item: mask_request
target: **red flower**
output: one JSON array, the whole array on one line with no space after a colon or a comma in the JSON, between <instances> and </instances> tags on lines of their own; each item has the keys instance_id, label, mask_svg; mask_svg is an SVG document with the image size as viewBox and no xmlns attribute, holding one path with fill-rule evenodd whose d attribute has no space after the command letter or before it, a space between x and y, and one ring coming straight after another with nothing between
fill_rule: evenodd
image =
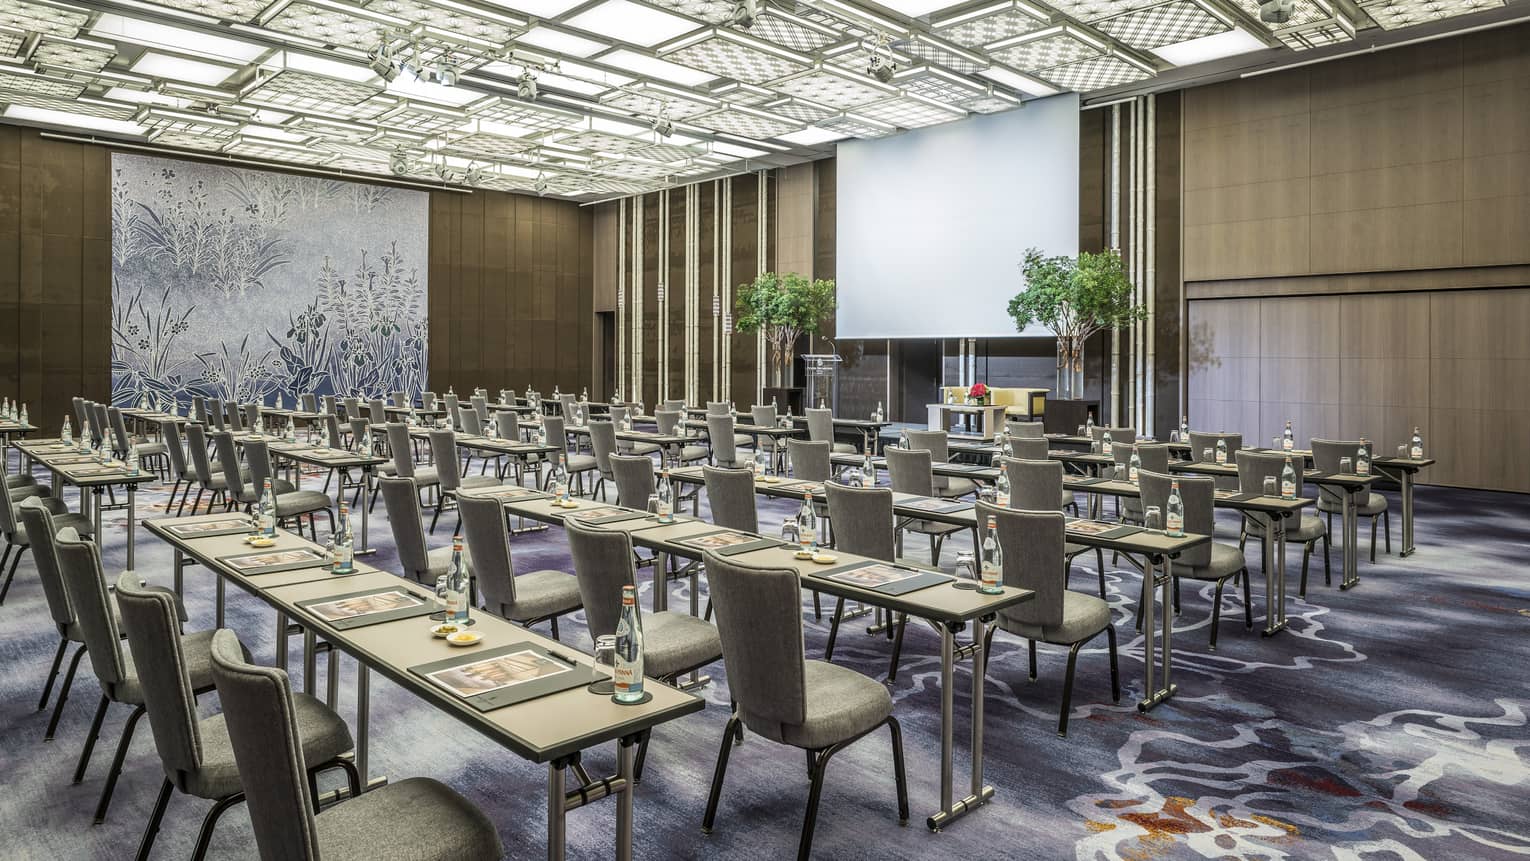
<instances>
[{"instance_id":1,"label":"red flower","mask_svg":"<svg viewBox=\"0 0 1530 861\"><path fill-rule=\"evenodd\" d=\"M986 397L989 391L987 386L983 383L979 382L970 387L968 392L971 397L979 398Z\"/></svg>"}]
</instances>

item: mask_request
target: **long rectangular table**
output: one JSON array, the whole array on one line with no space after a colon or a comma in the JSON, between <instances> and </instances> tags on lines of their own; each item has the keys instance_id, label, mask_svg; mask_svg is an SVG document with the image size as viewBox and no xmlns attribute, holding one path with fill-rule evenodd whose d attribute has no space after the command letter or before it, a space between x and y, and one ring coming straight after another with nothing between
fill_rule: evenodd
<instances>
[{"instance_id":1,"label":"long rectangular table","mask_svg":"<svg viewBox=\"0 0 1530 861\"><path fill-rule=\"evenodd\" d=\"M288 620L297 620L305 629L304 688L313 693L315 639L321 638L357 662L356 763L365 787L375 784L368 772L370 671L374 671L522 758L547 765L547 857L556 860L565 857L566 812L608 796L617 797L615 844L617 859L631 859L633 836L633 767L636 747L654 726L704 709L704 700L651 680L652 701L630 707L577 688L484 712L411 672L409 668L465 654L430 635L426 618L405 619L340 630L302 606L310 600L342 596L372 588L399 587L420 599L435 602L427 588L359 562L354 575L336 576L323 567L248 576L220 559L251 551L239 535L189 539L169 533L168 526L229 517L219 514L185 518L157 518L145 525L175 550L175 589L183 591L182 572L189 557L215 575L221 607L224 582L230 582L268 604L277 614L278 666L287 669ZM589 667L593 659L564 644L492 615L474 612L475 629L486 636L474 650L524 643L546 649L564 660ZM618 742L618 768L615 776L586 781L580 752L611 741ZM293 534L280 529L275 550L318 547ZM331 663L329 702L333 706L339 686ZM566 769L573 768L581 784L571 790L566 787Z\"/></svg>"},{"instance_id":2,"label":"long rectangular table","mask_svg":"<svg viewBox=\"0 0 1530 861\"><path fill-rule=\"evenodd\" d=\"M376 552L369 544L369 495L376 466L386 462L385 458L343 449L335 449L324 446L314 446L301 442L284 441L279 437L244 432L232 435L235 442L241 445L253 441L266 441L270 453L274 458L328 470L339 470L342 474L351 469L359 469L361 473L360 519L361 523L359 542L353 551L358 557ZM336 483L336 500L337 510L347 490L358 486L339 479ZM301 487L301 469L293 472L295 487Z\"/></svg>"},{"instance_id":3,"label":"long rectangular table","mask_svg":"<svg viewBox=\"0 0 1530 861\"><path fill-rule=\"evenodd\" d=\"M799 572L805 588L930 620L939 628L942 639L942 730L941 807L927 818L928 827L937 831L989 801L995 791L983 780L983 667L982 643L986 626L998 610L1033 598L1031 591L1006 587L1001 594L986 595L971 589L958 589L949 583L921 589L901 596L893 596L820 577L823 567L795 560L785 548L744 552L735 557L740 563L790 568ZM596 527L627 532L635 545L655 551L655 610L667 605L665 570L668 555L699 560L703 552L681 541L688 537L719 531L719 527L694 517L679 517L674 524L662 524L650 516ZM957 659L971 656L973 671L970 792L963 798L954 797L954 672ZM506 512L560 526L569 510L555 507L549 499L509 500L503 503ZM852 554L840 553L835 569L866 560ZM969 624L973 626L972 643L958 646L956 636ZM582 506L619 508L582 501Z\"/></svg>"},{"instance_id":4,"label":"long rectangular table","mask_svg":"<svg viewBox=\"0 0 1530 861\"><path fill-rule=\"evenodd\" d=\"M91 518L95 535L99 542L102 531L103 496L110 487L123 486L126 492L125 508L127 521L126 567L131 570L135 565L136 535L136 492L138 485L158 481L158 475L140 468L137 474L131 474L124 463L115 460L112 467L103 471L96 462L80 462L81 453L74 447L66 447L57 440L20 441L13 444L22 455L22 472L29 473L34 465L41 465L50 472L54 496L61 496L65 484L79 489L81 514Z\"/></svg>"}]
</instances>

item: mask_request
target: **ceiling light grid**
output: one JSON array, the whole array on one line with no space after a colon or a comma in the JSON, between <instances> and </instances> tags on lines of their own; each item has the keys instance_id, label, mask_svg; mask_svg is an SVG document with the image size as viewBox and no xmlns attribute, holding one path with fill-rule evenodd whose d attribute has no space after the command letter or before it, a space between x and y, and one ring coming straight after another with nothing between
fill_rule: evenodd
<instances>
[{"instance_id":1,"label":"ceiling light grid","mask_svg":"<svg viewBox=\"0 0 1530 861\"><path fill-rule=\"evenodd\" d=\"M792 97L788 97L766 104L764 108L773 113L806 123L812 123L836 114L838 110L803 99Z\"/></svg>"},{"instance_id":2,"label":"ceiling light grid","mask_svg":"<svg viewBox=\"0 0 1530 861\"><path fill-rule=\"evenodd\" d=\"M1085 93L1153 77L1155 73L1116 55L1108 55L1055 67L1037 72L1041 76L1070 90Z\"/></svg>"},{"instance_id":3,"label":"ceiling light grid","mask_svg":"<svg viewBox=\"0 0 1530 861\"><path fill-rule=\"evenodd\" d=\"M486 49L501 47L507 44L524 29L519 19L502 18L496 21L485 14L472 14L462 7L445 3L434 4L411 0L372 0L364 5L368 11L424 25L430 30L461 38Z\"/></svg>"},{"instance_id":4,"label":"ceiling light grid","mask_svg":"<svg viewBox=\"0 0 1530 861\"><path fill-rule=\"evenodd\" d=\"M73 100L80 96L85 89L84 85L75 82L56 79L36 74L26 69L12 69L0 67L0 100L4 100L7 94L27 94Z\"/></svg>"},{"instance_id":5,"label":"ceiling light grid","mask_svg":"<svg viewBox=\"0 0 1530 861\"><path fill-rule=\"evenodd\" d=\"M242 157L309 164L316 164L325 160L325 154L315 149L302 144L288 143L249 136L237 136L222 147L221 151L228 154Z\"/></svg>"},{"instance_id":6,"label":"ceiling light grid","mask_svg":"<svg viewBox=\"0 0 1530 861\"><path fill-rule=\"evenodd\" d=\"M724 132L751 138L768 138L800 129L804 123L761 110L742 106L729 106L719 110L693 118L692 123L715 131Z\"/></svg>"},{"instance_id":7,"label":"ceiling light grid","mask_svg":"<svg viewBox=\"0 0 1530 861\"><path fill-rule=\"evenodd\" d=\"M1336 18L1326 21L1288 29L1275 30L1274 35L1287 46L1298 51L1338 44L1342 44L1354 40L1354 28L1341 18Z\"/></svg>"},{"instance_id":8,"label":"ceiling light grid","mask_svg":"<svg viewBox=\"0 0 1530 861\"><path fill-rule=\"evenodd\" d=\"M956 15L936 19L933 23L934 30L943 38L957 45L974 48L1028 33L1048 26L1050 16L1044 9L1014 0L988 5Z\"/></svg>"},{"instance_id":9,"label":"ceiling light grid","mask_svg":"<svg viewBox=\"0 0 1530 861\"><path fill-rule=\"evenodd\" d=\"M472 111L472 118L490 121L524 129L531 133L547 132L568 128L584 121L580 115L513 99L503 98Z\"/></svg>"},{"instance_id":10,"label":"ceiling light grid","mask_svg":"<svg viewBox=\"0 0 1530 861\"><path fill-rule=\"evenodd\" d=\"M1105 45L1072 27L1060 26L1003 41L989 47L988 52L994 59L1009 66L1028 71L1050 68L1102 56L1105 52Z\"/></svg>"},{"instance_id":11,"label":"ceiling light grid","mask_svg":"<svg viewBox=\"0 0 1530 861\"><path fill-rule=\"evenodd\" d=\"M450 140L443 151L475 157L496 160L509 158L534 148L536 144L531 141L482 132L478 132Z\"/></svg>"},{"instance_id":12,"label":"ceiling light grid","mask_svg":"<svg viewBox=\"0 0 1530 861\"><path fill-rule=\"evenodd\" d=\"M841 110L849 109L884 100L899 94L895 88L885 86L864 77L855 77L828 67L821 67L801 74L780 80L772 84L772 88L786 94L796 96Z\"/></svg>"},{"instance_id":13,"label":"ceiling light grid","mask_svg":"<svg viewBox=\"0 0 1530 861\"><path fill-rule=\"evenodd\" d=\"M983 95L988 90L985 86L963 76L948 72L937 67L925 65L897 71L891 83L910 94L950 104L954 104Z\"/></svg>"},{"instance_id":14,"label":"ceiling light grid","mask_svg":"<svg viewBox=\"0 0 1530 861\"><path fill-rule=\"evenodd\" d=\"M1362 3L1361 8L1384 29L1397 29L1506 6L1503 0L1383 0L1375 3Z\"/></svg>"},{"instance_id":15,"label":"ceiling light grid","mask_svg":"<svg viewBox=\"0 0 1530 861\"><path fill-rule=\"evenodd\" d=\"M729 103L754 106L759 105L777 98L777 93L771 90L736 81L724 84L711 90L710 95L715 98Z\"/></svg>"},{"instance_id":16,"label":"ceiling light grid","mask_svg":"<svg viewBox=\"0 0 1530 861\"><path fill-rule=\"evenodd\" d=\"M41 109L121 121L129 121L134 113L133 108L97 99L80 99L72 100L22 93L0 93L0 103L12 104Z\"/></svg>"},{"instance_id":17,"label":"ceiling light grid","mask_svg":"<svg viewBox=\"0 0 1530 861\"><path fill-rule=\"evenodd\" d=\"M937 64L963 74L973 74L989 66L990 62L986 58L956 46L923 34L915 34L908 39L893 41L892 48L896 51L907 55L915 60Z\"/></svg>"},{"instance_id":18,"label":"ceiling light grid","mask_svg":"<svg viewBox=\"0 0 1530 861\"><path fill-rule=\"evenodd\" d=\"M649 145L651 142L598 131L588 130L564 135L555 135L549 139L563 147L596 152L625 153Z\"/></svg>"},{"instance_id":19,"label":"ceiling light grid","mask_svg":"<svg viewBox=\"0 0 1530 861\"><path fill-rule=\"evenodd\" d=\"M71 38L76 36L89 20L91 13L86 9L60 4L47 4L32 2L28 0L5 0L0 6L0 25L14 29Z\"/></svg>"},{"instance_id":20,"label":"ceiling light grid","mask_svg":"<svg viewBox=\"0 0 1530 861\"><path fill-rule=\"evenodd\" d=\"M13 57L18 55L27 37L27 32L10 28L0 27L0 56Z\"/></svg>"},{"instance_id":21,"label":"ceiling light grid","mask_svg":"<svg viewBox=\"0 0 1530 861\"><path fill-rule=\"evenodd\" d=\"M846 113L815 123L821 128L842 133L856 138L869 139L884 137L896 131L896 127L853 113Z\"/></svg>"},{"instance_id":22,"label":"ceiling light grid","mask_svg":"<svg viewBox=\"0 0 1530 861\"><path fill-rule=\"evenodd\" d=\"M270 0L153 0L157 5L205 16L213 19L225 21L250 22L256 20L258 16L272 4Z\"/></svg>"},{"instance_id":23,"label":"ceiling light grid","mask_svg":"<svg viewBox=\"0 0 1530 861\"><path fill-rule=\"evenodd\" d=\"M695 94L691 91L645 82L639 82L608 92L600 97L600 102L605 105L635 115L649 117L657 116L661 110L672 120L682 120L717 109L719 102Z\"/></svg>"},{"instance_id":24,"label":"ceiling light grid","mask_svg":"<svg viewBox=\"0 0 1530 861\"><path fill-rule=\"evenodd\" d=\"M372 48L385 39L390 32L406 25L401 19L386 19L368 14L359 9L304 2L293 2L285 5L263 22L265 27L332 45L364 51Z\"/></svg>"},{"instance_id":25,"label":"ceiling light grid","mask_svg":"<svg viewBox=\"0 0 1530 861\"><path fill-rule=\"evenodd\" d=\"M105 44L45 37L39 40L30 58L34 66L70 69L98 72L107 66L115 57L117 52L113 47Z\"/></svg>"},{"instance_id":26,"label":"ceiling light grid","mask_svg":"<svg viewBox=\"0 0 1530 861\"><path fill-rule=\"evenodd\" d=\"M467 121L467 117L463 112L410 102L406 100L378 116L375 122L393 129L425 135L433 135L449 130L459 128Z\"/></svg>"},{"instance_id":27,"label":"ceiling light grid","mask_svg":"<svg viewBox=\"0 0 1530 861\"><path fill-rule=\"evenodd\" d=\"M959 106L971 112L985 114L1002 112L1021 106L1021 99L996 91L991 91L976 97L959 102Z\"/></svg>"},{"instance_id":28,"label":"ceiling light grid","mask_svg":"<svg viewBox=\"0 0 1530 861\"><path fill-rule=\"evenodd\" d=\"M1106 18L1113 17L1146 8L1162 0L1052 0L1048 4L1064 15L1085 23L1090 23Z\"/></svg>"},{"instance_id":29,"label":"ceiling light grid","mask_svg":"<svg viewBox=\"0 0 1530 861\"><path fill-rule=\"evenodd\" d=\"M963 110L951 108L938 102L917 96L904 96L858 108L857 113L863 117L907 129L924 127L953 121L967 116Z\"/></svg>"},{"instance_id":30,"label":"ceiling light grid","mask_svg":"<svg viewBox=\"0 0 1530 861\"><path fill-rule=\"evenodd\" d=\"M374 100L379 91L376 87L334 79L310 73L285 69L250 84L241 94L242 99L251 103L312 113L326 114L346 119L369 119L375 117L392 103L377 104Z\"/></svg>"},{"instance_id":31,"label":"ceiling light grid","mask_svg":"<svg viewBox=\"0 0 1530 861\"><path fill-rule=\"evenodd\" d=\"M1211 14L1192 0L1174 0L1170 2L1096 22L1096 28L1126 45L1141 50L1148 50L1170 44L1174 44L1230 30L1231 26Z\"/></svg>"},{"instance_id":32,"label":"ceiling light grid","mask_svg":"<svg viewBox=\"0 0 1530 861\"><path fill-rule=\"evenodd\" d=\"M205 137L201 135L169 130L156 130L149 133L146 139L150 143L162 146L201 151L219 151L226 142L226 138Z\"/></svg>"},{"instance_id":33,"label":"ceiling light grid","mask_svg":"<svg viewBox=\"0 0 1530 861\"><path fill-rule=\"evenodd\" d=\"M794 54L771 44L741 36L729 30L713 29L692 35L660 49L660 56L666 60L710 73L717 77L725 77L753 84L760 84L806 70L811 64L806 57Z\"/></svg>"},{"instance_id":34,"label":"ceiling light grid","mask_svg":"<svg viewBox=\"0 0 1530 861\"><path fill-rule=\"evenodd\" d=\"M132 121L147 128L162 132L171 132L183 135L193 135L210 139L230 139L240 132L243 124L237 121L196 112L179 110L155 106L147 106L142 108L132 117Z\"/></svg>"},{"instance_id":35,"label":"ceiling light grid","mask_svg":"<svg viewBox=\"0 0 1530 861\"><path fill-rule=\"evenodd\" d=\"M760 10L750 31L751 35L799 52L812 53L844 39L844 32L772 7Z\"/></svg>"},{"instance_id":36,"label":"ceiling light grid","mask_svg":"<svg viewBox=\"0 0 1530 861\"><path fill-rule=\"evenodd\" d=\"M630 154L634 157L669 165L691 159L699 155L701 151L698 148L673 144L653 144L632 150Z\"/></svg>"}]
</instances>

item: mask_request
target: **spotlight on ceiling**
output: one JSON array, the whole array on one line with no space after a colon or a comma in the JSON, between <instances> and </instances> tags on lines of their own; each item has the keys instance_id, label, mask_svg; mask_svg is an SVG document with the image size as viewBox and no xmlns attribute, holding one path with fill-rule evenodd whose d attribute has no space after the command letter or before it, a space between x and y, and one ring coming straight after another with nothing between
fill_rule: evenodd
<instances>
[{"instance_id":1,"label":"spotlight on ceiling","mask_svg":"<svg viewBox=\"0 0 1530 861\"><path fill-rule=\"evenodd\" d=\"M892 58L889 46L889 37L884 33L879 33L871 50L871 54L867 69L867 75L882 83L890 83L896 70L896 66Z\"/></svg>"},{"instance_id":2,"label":"spotlight on ceiling","mask_svg":"<svg viewBox=\"0 0 1530 861\"><path fill-rule=\"evenodd\" d=\"M1262 22L1272 24L1283 24L1289 22L1294 12L1295 0L1262 0L1259 7L1259 17Z\"/></svg>"},{"instance_id":3,"label":"spotlight on ceiling","mask_svg":"<svg viewBox=\"0 0 1530 861\"><path fill-rule=\"evenodd\" d=\"M758 0L738 0L727 22L730 25L746 29L752 28L758 13Z\"/></svg>"},{"instance_id":4,"label":"spotlight on ceiling","mask_svg":"<svg viewBox=\"0 0 1530 861\"><path fill-rule=\"evenodd\" d=\"M539 195L545 194L549 186L547 179L540 173L534 183L533 188L535 192Z\"/></svg>"},{"instance_id":5,"label":"spotlight on ceiling","mask_svg":"<svg viewBox=\"0 0 1530 861\"><path fill-rule=\"evenodd\" d=\"M518 80L517 93L517 97L523 100L536 100L538 93L538 89L536 79L528 68L521 75Z\"/></svg>"},{"instance_id":6,"label":"spotlight on ceiling","mask_svg":"<svg viewBox=\"0 0 1530 861\"><path fill-rule=\"evenodd\" d=\"M470 163L469 168L462 174L462 183L471 186L477 186L483 183L487 175L487 171L481 166Z\"/></svg>"},{"instance_id":7,"label":"spotlight on ceiling","mask_svg":"<svg viewBox=\"0 0 1530 861\"><path fill-rule=\"evenodd\" d=\"M411 166L408 156L402 148L394 150L389 159L389 167L391 172L395 175L405 175L410 172Z\"/></svg>"},{"instance_id":8,"label":"spotlight on ceiling","mask_svg":"<svg viewBox=\"0 0 1530 861\"><path fill-rule=\"evenodd\" d=\"M368 53L368 67L386 82L391 82L397 78L399 71L393 57L391 49L385 41Z\"/></svg>"},{"instance_id":9,"label":"spotlight on ceiling","mask_svg":"<svg viewBox=\"0 0 1530 861\"><path fill-rule=\"evenodd\" d=\"M673 121L667 117L667 106L661 108L657 115L654 117L651 124L654 131L661 137L667 138L673 135L675 129Z\"/></svg>"},{"instance_id":10,"label":"spotlight on ceiling","mask_svg":"<svg viewBox=\"0 0 1530 861\"><path fill-rule=\"evenodd\" d=\"M434 82L449 87L456 85L461 78L456 66L443 58L437 61L434 71Z\"/></svg>"}]
</instances>

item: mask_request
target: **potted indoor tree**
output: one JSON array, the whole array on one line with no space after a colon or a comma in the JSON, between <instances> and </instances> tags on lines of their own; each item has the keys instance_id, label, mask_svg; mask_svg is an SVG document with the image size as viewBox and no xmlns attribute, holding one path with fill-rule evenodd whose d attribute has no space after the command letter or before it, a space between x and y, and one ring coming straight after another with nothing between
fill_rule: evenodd
<instances>
[{"instance_id":1,"label":"potted indoor tree","mask_svg":"<svg viewBox=\"0 0 1530 861\"><path fill-rule=\"evenodd\" d=\"M1110 249L1098 253L1080 252L1077 257L1045 256L1036 248L1027 249L1021 268L1026 288L1009 300L1008 311L1020 332L1033 323L1040 323L1053 331L1057 339L1057 394L1059 399L1080 399L1084 395L1083 372L1085 342L1096 333L1146 318L1145 308L1133 304L1131 286L1118 250Z\"/></svg>"},{"instance_id":2,"label":"potted indoor tree","mask_svg":"<svg viewBox=\"0 0 1530 861\"><path fill-rule=\"evenodd\" d=\"M812 280L798 273L766 273L761 274L751 283L740 285L737 290L737 313L736 328L741 332L763 331L769 351L770 383L772 387L789 387L794 344L800 336L814 333L836 308L835 281L822 279Z\"/></svg>"}]
</instances>

